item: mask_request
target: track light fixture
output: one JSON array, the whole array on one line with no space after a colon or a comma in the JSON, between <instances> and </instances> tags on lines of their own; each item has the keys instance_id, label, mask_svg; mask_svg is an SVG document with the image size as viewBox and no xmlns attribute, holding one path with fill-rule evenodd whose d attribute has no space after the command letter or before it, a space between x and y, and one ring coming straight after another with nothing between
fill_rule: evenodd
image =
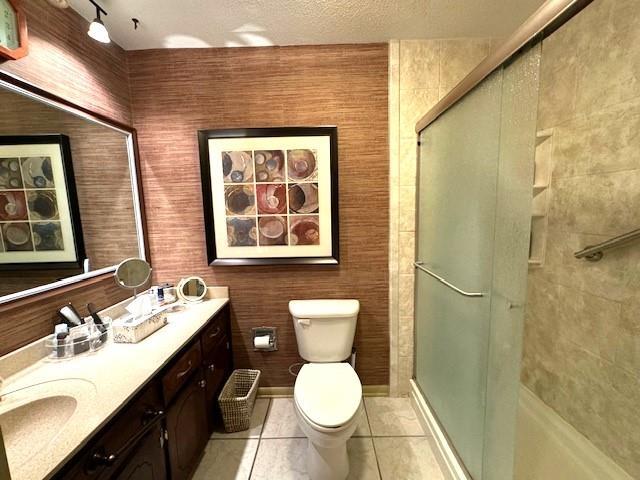
<instances>
[{"instance_id":1,"label":"track light fixture","mask_svg":"<svg viewBox=\"0 0 640 480\"><path fill-rule=\"evenodd\" d=\"M107 44L110 43L110 39L109 34L104 24L101 19L101 14L107 15L107 12L101 7L93 0L88 0L96 7L96 17L90 25L89 27L88 34L90 37L99 42Z\"/></svg>"}]
</instances>

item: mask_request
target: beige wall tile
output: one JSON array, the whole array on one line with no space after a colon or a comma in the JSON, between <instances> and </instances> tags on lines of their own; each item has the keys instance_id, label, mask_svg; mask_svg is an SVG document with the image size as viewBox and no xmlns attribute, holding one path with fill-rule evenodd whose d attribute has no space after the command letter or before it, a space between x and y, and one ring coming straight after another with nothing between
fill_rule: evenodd
<instances>
[{"instance_id":1,"label":"beige wall tile","mask_svg":"<svg viewBox=\"0 0 640 480\"><path fill-rule=\"evenodd\" d=\"M438 102L438 88L432 89L419 89L405 90L401 89L400 94L400 138L415 138L416 135L415 128L416 123Z\"/></svg>"},{"instance_id":2,"label":"beige wall tile","mask_svg":"<svg viewBox=\"0 0 640 480\"><path fill-rule=\"evenodd\" d=\"M441 41L440 71L439 98L443 97L489 54L491 46L491 39L466 39L449 39Z\"/></svg>"},{"instance_id":3,"label":"beige wall tile","mask_svg":"<svg viewBox=\"0 0 640 480\"><path fill-rule=\"evenodd\" d=\"M439 70L440 46L441 42L438 40L401 40L400 45L400 89L437 89L439 82Z\"/></svg>"},{"instance_id":4,"label":"beige wall tile","mask_svg":"<svg viewBox=\"0 0 640 480\"><path fill-rule=\"evenodd\" d=\"M416 186L401 186L399 190L400 195L399 204L399 230L402 232L411 232L415 231L416 209Z\"/></svg>"},{"instance_id":5,"label":"beige wall tile","mask_svg":"<svg viewBox=\"0 0 640 480\"><path fill-rule=\"evenodd\" d=\"M399 157L400 159L399 181L401 186L416 186L417 156L417 144L418 138L416 134L412 137L405 137L400 139Z\"/></svg>"},{"instance_id":6,"label":"beige wall tile","mask_svg":"<svg viewBox=\"0 0 640 480\"><path fill-rule=\"evenodd\" d=\"M413 358L414 350L414 316L402 317L401 315L400 322L400 333L399 352L400 358Z\"/></svg>"},{"instance_id":7,"label":"beige wall tile","mask_svg":"<svg viewBox=\"0 0 640 480\"><path fill-rule=\"evenodd\" d=\"M413 324L413 322L408 320L413 318L414 310L414 281L415 279L414 272L410 273L406 273L399 276L399 306L400 326L404 322Z\"/></svg>"},{"instance_id":8,"label":"beige wall tile","mask_svg":"<svg viewBox=\"0 0 640 480\"><path fill-rule=\"evenodd\" d=\"M549 215L549 224L574 232L581 233L603 235L618 235L637 228L640 223L640 208L630 208L631 205L640 205L640 169L620 172L558 179L553 182L552 202Z\"/></svg>"},{"instance_id":9,"label":"beige wall tile","mask_svg":"<svg viewBox=\"0 0 640 480\"><path fill-rule=\"evenodd\" d=\"M414 269L413 264L415 257L415 236L414 232L399 232L399 270L400 274L405 273L412 273Z\"/></svg>"}]
</instances>

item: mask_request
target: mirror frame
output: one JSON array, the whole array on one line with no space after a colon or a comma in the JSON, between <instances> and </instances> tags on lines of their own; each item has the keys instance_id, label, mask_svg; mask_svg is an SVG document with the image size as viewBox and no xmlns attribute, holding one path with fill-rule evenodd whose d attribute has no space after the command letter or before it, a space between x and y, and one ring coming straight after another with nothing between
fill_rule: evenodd
<instances>
[{"instance_id":1,"label":"mirror frame","mask_svg":"<svg viewBox=\"0 0 640 480\"><path fill-rule=\"evenodd\" d=\"M124 134L128 153L131 185L133 197L136 232L140 258L149 262L149 250L140 165L136 131L133 127L74 103L40 88L13 75L0 71L0 87L43 103L51 107L76 116L88 121L111 128ZM54 282L0 297L0 305L6 304L47 292L74 285L81 286L82 282L100 276L113 274L120 262L114 265L68 277Z\"/></svg>"}]
</instances>

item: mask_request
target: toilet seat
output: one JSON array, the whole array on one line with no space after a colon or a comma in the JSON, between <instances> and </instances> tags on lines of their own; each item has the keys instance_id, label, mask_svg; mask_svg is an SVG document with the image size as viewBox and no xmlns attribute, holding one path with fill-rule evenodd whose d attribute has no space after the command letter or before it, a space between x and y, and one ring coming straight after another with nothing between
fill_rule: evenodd
<instances>
[{"instance_id":1,"label":"toilet seat","mask_svg":"<svg viewBox=\"0 0 640 480\"><path fill-rule=\"evenodd\" d=\"M337 428L346 424L357 414L362 398L362 386L358 376L349 363L310 363L303 366L296 379L294 390L294 399L302 414L313 423L323 428Z\"/></svg>"}]
</instances>

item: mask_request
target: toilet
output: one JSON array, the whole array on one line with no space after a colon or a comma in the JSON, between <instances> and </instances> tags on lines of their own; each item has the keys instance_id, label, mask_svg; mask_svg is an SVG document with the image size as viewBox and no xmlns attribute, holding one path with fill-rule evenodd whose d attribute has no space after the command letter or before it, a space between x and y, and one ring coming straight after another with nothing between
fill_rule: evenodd
<instances>
[{"instance_id":1,"label":"toilet","mask_svg":"<svg viewBox=\"0 0 640 480\"><path fill-rule=\"evenodd\" d=\"M353 434L363 411L361 381L352 366L345 362L351 355L359 307L358 300L294 300L289 303L289 309L293 319L299 353L302 358L309 362L302 367L297 376L294 389L294 404L299 425L308 439L307 470L310 480L344 480L349 474L349 464L346 446L347 441Z\"/></svg>"}]
</instances>

